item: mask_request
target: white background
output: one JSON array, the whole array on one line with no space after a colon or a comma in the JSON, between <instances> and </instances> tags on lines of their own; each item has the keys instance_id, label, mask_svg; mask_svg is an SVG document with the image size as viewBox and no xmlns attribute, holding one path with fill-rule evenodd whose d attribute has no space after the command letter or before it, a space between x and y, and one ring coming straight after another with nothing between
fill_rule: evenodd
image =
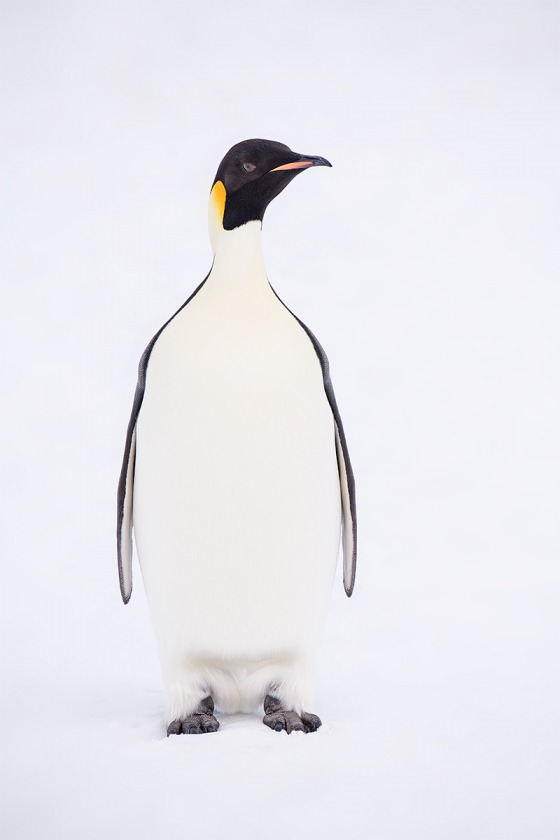
<instances>
[{"instance_id":1,"label":"white background","mask_svg":"<svg viewBox=\"0 0 560 840\"><path fill-rule=\"evenodd\" d=\"M364 838L382 840L554 840L560 836L558 803L559 399L558 384L560 163L560 4L556 2L354 2L210 3L186 2L2 2L0 6L2 348L2 739L2 838ZM346 600L339 572L322 652L315 708L325 725L316 736L273 734L254 716L224 718L219 733L204 737L164 738L159 670L138 567L131 605L119 603L114 541L116 486L139 356L152 335L206 275L211 258L206 229L207 196L219 160L233 143L253 135L283 141L299 152L327 156L334 167L303 173L270 208L263 226L269 278L283 299L315 332L328 352L356 473L360 521L359 566L355 596Z\"/></svg>"}]
</instances>

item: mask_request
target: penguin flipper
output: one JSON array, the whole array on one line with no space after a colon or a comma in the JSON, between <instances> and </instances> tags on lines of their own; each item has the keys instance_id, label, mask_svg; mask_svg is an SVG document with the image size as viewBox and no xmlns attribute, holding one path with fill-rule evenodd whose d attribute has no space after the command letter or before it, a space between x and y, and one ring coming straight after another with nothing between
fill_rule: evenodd
<instances>
[{"instance_id":1,"label":"penguin flipper","mask_svg":"<svg viewBox=\"0 0 560 840\"><path fill-rule=\"evenodd\" d=\"M128 425L117 495L117 544L118 566L120 589L123 602L127 604L130 599L132 591L132 562L133 500L134 476L136 449L136 426L145 391L147 366L154 345L164 326L154 337L144 352L139 363L138 376L131 415Z\"/></svg>"},{"instance_id":2,"label":"penguin flipper","mask_svg":"<svg viewBox=\"0 0 560 840\"><path fill-rule=\"evenodd\" d=\"M133 518L132 520L134 474L136 447L136 424L137 416L133 409L126 440L125 449L118 488L117 511L117 546L119 579L121 595L124 603L127 604L130 599L132 591L132 540Z\"/></svg>"},{"instance_id":3,"label":"penguin flipper","mask_svg":"<svg viewBox=\"0 0 560 840\"><path fill-rule=\"evenodd\" d=\"M128 426L123 459L117 492L117 548L120 589L123 601L126 605L130 599L132 591L132 542L133 520L133 493L136 446L136 426L145 391L148 365L153 348L158 338L167 326L197 294L208 278L210 271L204 279L176 312L165 323L152 338L141 357L138 368L138 378L131 415Z\"/></svg>"},{"instance_id":4,"label":"penguin flipper","mask_svg":"<svg viewBox=\"0 0 560 840\"><path fill-rule=\"evenodd\" d=\"M315 336L306 325L295 316L310 339L313 345L321 366L325 393L333 415L335 430L335 441L341 492L342 514L343 579L344 588L347 596L351 596L354 588L357 562L357 523L355 481L348 448L340 414L337 404L330 374L328 358L323 348Z\"/></svg>"},{"instance_id":5,"label":"penguin flipper","mask_svg":"<svg viewBox=\"0 0 560 840\"><path fill-rule=\"evenodd\" d=\"M357 558L357 524L355 482L341 417L336 401L330 373L328 358L322 346L312 331L286 305L271 287L278 300L299 324L310 339L320 363L323 379L324 390L332 412L335 428L335 442L341 491L342 513L343 578L343 582L346 594L350 597L353 591L355 582Z\"/></svg>"},{"instance_id":6,"label":"penguin flipper","mask_svg":"<svg viewBox=\"0 0 560 840\"><path fill-rule=\"evenodd\" d=\"M333 414L335 433L335 442L341 493L342 515L343 580L345 592L348 597L352 595L355 582L357 559L357 523L355 481L348 448L342 422L330 376L328 359L323 349L317 340L309 330L305 328L313 343L321 365L325 392Z\"/></svg>"},{"instance_id":7,"label":"penguin flipper","mask_svg":"<svg viewBox=\"0 0 560 840\"><path fill-rule=\"evenodd\" d=\"M357 554L357 529L355 495L355 483L343 430L338 424L335 417L336 448L340 481L342 509L342 537L343 559L343 580L345 591L349 598L352 594L355 582Z\"/></svg>"}]
</instances>

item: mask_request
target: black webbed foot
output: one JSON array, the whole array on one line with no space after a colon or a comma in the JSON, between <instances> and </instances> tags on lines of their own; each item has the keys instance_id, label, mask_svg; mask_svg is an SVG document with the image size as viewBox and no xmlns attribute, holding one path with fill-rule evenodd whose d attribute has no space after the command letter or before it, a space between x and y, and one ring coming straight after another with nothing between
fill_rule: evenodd
<instances>
[{"instance_id":1,"label":"black webbed foot","mask_svg":"<svg viewBox=\"0 0 560 840\"><path fill-rule=\"evenodd\" d=\"M287 710L283 708L279 700L271 695L266 695L264 703L265 715L263 719L263 723L276 731L285 731L289 734L294 731L302 731L307 733L316 731L322 724L320 718L316 715L304 712L300 715L293 711Z\"/></svg>"},{"instance_id":2,"label":"black webbed foot","mask_svg":"<svg viewBox=\"0 0 560 840\"><path fill-rule=\"evenodd\" d=\"M167 736L179 734L199 734L218 731L219 725L219 721L213 716L214 704L212 697L208 696L202 700L196 710L191 714L182 719L176 719L169 724L167 730Z\"/></svg>"}]
</instances>

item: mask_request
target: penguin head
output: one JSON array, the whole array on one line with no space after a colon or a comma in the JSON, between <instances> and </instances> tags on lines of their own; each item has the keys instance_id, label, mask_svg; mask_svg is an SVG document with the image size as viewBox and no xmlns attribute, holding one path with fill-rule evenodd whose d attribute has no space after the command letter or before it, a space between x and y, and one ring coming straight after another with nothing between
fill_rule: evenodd
<instances>
[{"instance_id":1,"label":"penguin head","mask_svg":"<svg viewBox=\"0 0 560 840\"><path fill-rule=\"evenodd\" d=\"M251 221L262 221L267 205L303 170L315 166L332 166L324 157L297 154L287 146L279 142L260 139L251 139L236 144L227 153L219 165L210 195L209 222L211 239L214 246L220 233L224 230L232 230Z\"/></svg>"}]
</instances>

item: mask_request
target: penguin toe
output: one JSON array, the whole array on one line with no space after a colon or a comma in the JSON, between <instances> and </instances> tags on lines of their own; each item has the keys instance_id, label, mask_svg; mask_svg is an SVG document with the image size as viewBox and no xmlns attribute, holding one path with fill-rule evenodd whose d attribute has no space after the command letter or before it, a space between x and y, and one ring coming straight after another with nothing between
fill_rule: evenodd
<instances>
[{"instance_id":1,"label":"penguin toe","mask_svg":"<svg viewBox=\"0 0 560 840\"><path fill-rule=\"evenodd\" d=\"M279 712L276 712L271 714L266 714L263 719L263 723L273 730L278 732L283 731L286 727L286 721L283 713Z\"/></svg>"},{"instance_id":2,"label":"penguin toe","mask_svg":"<svg viewBox=\"0 0 560 840\"><path fill-rule=\"evenodd\" d=\"M302 723L306 733L317 731L317 730L322 724L321 719L316 715L311 713L307 713L303 712L301 716Z\"/></svg>"},{"instance_id":3,"label":"penguin toe","mask_svg":"<svg viewBox=\"0 0 560 840\"><path fill-rule=\"evenodd\" d=\"M294 712L285 712L286 728L287 733L290 734L295 731L305 731L304 725L299 715Z\"/></svg>"},{"instance_id":4,"label":"penguin toe","mask_svg":"<svg viewBox=\"0 0 560 840\"><path fill-rule=\"evenodd\" d=\"M198 708L196 711L196 713L208 715L213 717L214 707L214 701L211 696L207 696L207 697L200 701Z\"/></svg>"},{"instance_id":5,"label":"penguin toe","mask_svg":"<svg viewBox=\"0 0 560 840\"><path fill-rule=\"evenodd\" d=\"M216 732L219 727L219 723L217 719L212 715L200 715L200 725L203 732L207 733L212 732Z\"/></svg>"},{"instance_id":6,"label":"penguin toe","mask_svg":"<svg viewBox=\"0 0 560 840\"><path fill-rule=\"evenodd\" d=\"M182 732L182 720L174 720L168 725L167 730L167 736L181 734Z\"/></svg>"}]
</instances>

